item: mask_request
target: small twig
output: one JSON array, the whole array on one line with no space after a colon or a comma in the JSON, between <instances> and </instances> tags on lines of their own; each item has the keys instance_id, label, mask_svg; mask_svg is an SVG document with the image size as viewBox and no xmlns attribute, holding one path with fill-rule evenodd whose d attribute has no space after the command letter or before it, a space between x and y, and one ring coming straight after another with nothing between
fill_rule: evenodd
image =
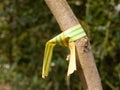
<instances>
[{"instance_id":1,"label":"small twig","mask_svg":"<svg viewBox=\"0 0 120 90\"><path fill-rule=\"evenodd\" d=\"M70 90L70 76L66 76L66 78L67 90Z\"/></svg>"}]
</instances>

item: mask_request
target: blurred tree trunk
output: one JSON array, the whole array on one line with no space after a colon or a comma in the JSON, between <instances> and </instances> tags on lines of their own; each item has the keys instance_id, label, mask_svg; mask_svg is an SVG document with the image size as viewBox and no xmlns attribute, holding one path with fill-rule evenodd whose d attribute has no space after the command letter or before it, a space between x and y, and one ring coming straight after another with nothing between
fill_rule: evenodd
<instances>
[{"instance_id":1,"label":"blurred tree trunk","mask_svg":"<svg viewBox=\"0 0 120 90\"><path fill-rule=\"evenodd\" d=\"M87 37L80 39L75 42L77 51L77 61L76 59L77 65L77 70L83 85L84 90L102 90L102 87L99 75L95 64L93 55L91 49L88 38ZM71 27L76 25L80 23L78 21L77 19L69 6L66 0L45 0L48 6L52 12L56 19L58 23L59 24L62 31L66 30Z\"/></svg>"}]
</instances>

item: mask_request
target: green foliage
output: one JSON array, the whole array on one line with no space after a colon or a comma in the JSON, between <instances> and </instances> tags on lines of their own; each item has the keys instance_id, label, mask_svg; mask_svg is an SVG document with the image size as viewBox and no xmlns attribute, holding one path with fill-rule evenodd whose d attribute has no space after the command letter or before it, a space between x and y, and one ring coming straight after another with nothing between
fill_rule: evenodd
<instances>
[{"instance_id":1,"label":"green foliage","mask_svg":"<svg viewBox=\"0 0 120 90\"><path fill-rule=\"evenodd\" d=\"M66 56L68 53L68 49L62 47L56 46L54 56L52 60L50 74L45 80L41 78L41 74L43 58L45 45L45 42L61 32L57 23L44 1L45 0L0 0L0 74L0 83L9 83L11 86L11 90L66 90L68 84L66 78L67 64L69 64L65 60ZM85 29L90 39L97 66L100 74L104 90L120 90L120 64L119 60L120 56L120 27L119 29L120 23L120 6L118 10L119 0L96 0L98 1L90 0L68 0L68 1L74 12L78 18ZM75 72L71 77L70 81L72 90L82 90L81 83L78 78L78 77Z\"/></svg>"}]
</instances>

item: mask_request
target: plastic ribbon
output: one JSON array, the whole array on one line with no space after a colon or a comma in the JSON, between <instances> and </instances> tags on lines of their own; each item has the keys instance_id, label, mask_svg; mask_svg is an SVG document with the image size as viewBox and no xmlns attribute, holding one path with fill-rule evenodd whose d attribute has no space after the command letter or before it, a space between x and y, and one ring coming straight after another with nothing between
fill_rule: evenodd
<instances>
[{"instance_id":1,"label":"plastic ribbon","mask_svg":"<svg viewBox=\"0 0 120 90\"><path fill-rule=\"evenodd\" d=\"M76 71L76 59L75 48L75 44L74 42L79 39L85 36L86 36L86 34L80 24L79 24L75 26L74 26L63 32L47 42L45 47L44 58L42 73L42 78L45 78L45 76L48 76L49 69L52 56L53 52L53 50L54 46L58 44L59 45L69 47L70 51L70 59L69 63L68 70L67 74L68 76L74 72L75 69Z\"/></svg>"}]
</instances>

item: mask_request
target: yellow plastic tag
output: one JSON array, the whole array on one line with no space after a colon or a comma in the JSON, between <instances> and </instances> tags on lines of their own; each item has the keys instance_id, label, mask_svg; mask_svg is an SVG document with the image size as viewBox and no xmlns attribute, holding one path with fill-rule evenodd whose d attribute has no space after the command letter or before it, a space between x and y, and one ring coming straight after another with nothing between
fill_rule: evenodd
<instances>
[{"instance_id":1,"label":"yellow plastic tag","mask_svg":"<svg viewBox=\"0 0 120 90\"><path fill-rule=\"evenodd\" d=\"M47 42L46 45L44 55L44 59L42 73L42 77L45 78L45 76L48 76L49 69L52 56L53 52L53 49L55 45L59 45L69 47L70 51L70 59L68 68L68 72L67 74L68 76L74 72L75 69L76 71L76 60L75 49L75 45L74 41L75 41L85 36L86 36L86 34L84 30L83 29L79 23L78 25L74 26L63 32Z\"/></svg>"}]
</instances>

